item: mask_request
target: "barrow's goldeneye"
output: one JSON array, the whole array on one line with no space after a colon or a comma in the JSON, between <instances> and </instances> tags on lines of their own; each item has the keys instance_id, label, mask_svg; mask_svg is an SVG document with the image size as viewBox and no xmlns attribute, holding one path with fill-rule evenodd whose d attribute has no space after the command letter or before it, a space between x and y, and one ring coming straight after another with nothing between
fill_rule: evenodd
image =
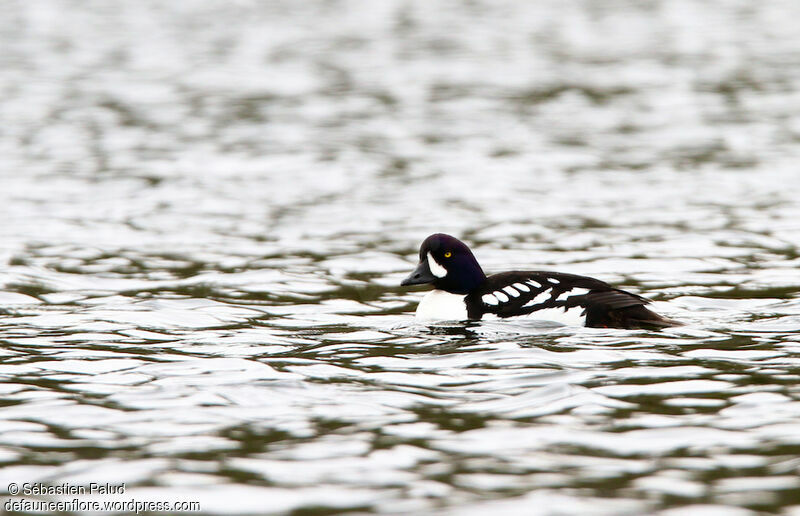
<instances>
[{"instance_id":1,"label":"barrow's goldeneye","mask_svg":"<svg viewBox=\"0 0 800 516\"><path fill-rule=\"evenodd\" d=\"M424 297L416 311L417 318L431 320L478 320L488 313L503 318L519 316L531 316L537 319L596 327L621 328L661 328L681 324L654 313L645 307L650 300L635 294L617 289L602 281L589 277L564 273L541 271L510 271L486 276L469 248L459 240L447 234L432 234L422 243L419 254L420 262L415 270L402 282L402 286L431 283L436 288Z\"/></svg>"}]
</instances>

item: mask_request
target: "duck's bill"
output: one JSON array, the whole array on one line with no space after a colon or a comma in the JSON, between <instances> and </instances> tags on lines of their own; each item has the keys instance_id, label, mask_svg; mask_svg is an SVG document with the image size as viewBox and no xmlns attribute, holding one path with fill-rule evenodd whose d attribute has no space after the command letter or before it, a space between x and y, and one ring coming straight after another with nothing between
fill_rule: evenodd
<instances>
[{"instance_id":1,"label":"duck's bill","mask_svg":"<svg viewBox=\"0 0 800 516\"><path fill-rule=\"evenodd\" d=\"M401 282L401 286L406 286L431 283L435 281L437 277L433 275L426 260L423 260L410 275Z\"/></svg>"}]
</instances>

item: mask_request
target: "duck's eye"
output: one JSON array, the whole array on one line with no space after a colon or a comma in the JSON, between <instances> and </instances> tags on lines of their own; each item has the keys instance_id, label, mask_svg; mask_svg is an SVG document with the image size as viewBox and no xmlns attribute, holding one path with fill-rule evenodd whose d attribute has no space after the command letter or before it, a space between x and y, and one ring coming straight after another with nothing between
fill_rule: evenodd
<instances>
[{"instance_id":1,"label":"duck's eye","mask_svg":"<svg viewBox=\"0 0 800 516\"><path fill-rule=\"evenodd\" d=\"M444 253L444 257L446 258L450 258L452 255L453 254L449 251L448 251Z\"/></svg>"}]
</instances>

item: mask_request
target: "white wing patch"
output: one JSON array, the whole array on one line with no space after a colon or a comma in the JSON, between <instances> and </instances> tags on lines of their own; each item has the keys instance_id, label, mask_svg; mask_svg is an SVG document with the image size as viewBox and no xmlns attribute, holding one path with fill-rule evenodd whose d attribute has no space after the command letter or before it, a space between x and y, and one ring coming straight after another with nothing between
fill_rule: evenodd
<instances>
[{"instance_id":1,"label":"white wing patch","mask_svg":"<svg viewBox=\"0 0 800 516\"><path fill-rule=\"evenodd\" d=\"M517 282L481 296L481 301L487 306L497 306L508 302L513 298L518 298L525 293L530 293L542 288L542 284L535 280L528 279L523 282ZM550 301L563 301L572 296L578 296L588 294L591 289L581 288L574 288L559 294L557 298L553 299L553 287L549 286L522 305L520 308L527 308ZM539 314L546 317L536 317L551 320L553 316L558 315L554 320L562 320L566 314L568 319L574 319L582 316L583 307L577 307L578 311L567 310L563 307L542 308L533 312L529 315ZM559 280L551 278L546 280L558 284Z\"/></svg>"},{"instance_id":2,"label":"white wing patch","mask_svg":"<svg viewBox=\"0 0 800 516\"><path fill-rule=\"evenodd\" d=\"M439 264L433 257L430 252L427 253L428 265L433 275L439 278L444 278L447 274L447 269Z\"/></svg>"},{"instance_id":3,"label":"white wing patch","mask_svg":"<svg viewBox=\"0 0 800 516\"><path fill-rule=\"evenodd\" d=\"M485 304L489 305L494 306L499 304L499 300L494 296L491 294L486 294L481 297L481 299L484 303Z\"/></svg>"},{"instance_id":4,"label":"white wing patch","mask_svg":"<svg viewBox=\"0 0 800 516\"><path fill-rule=\"evenodd\" d=\"M529 307L543 302L550 298L552 293L550 289L549 289L540 293L523 305L523 307Z\"/></svg>"},{"instance_id":5,"label":"white wing patch","mask_svg":"<svg viewBox=\"0 0 800 516\"><path fill-rule=\"evenodd\" d=\"M570 297L587 295L592 290L587 288L572 288L563 292L556 292L568 287L569 283L559 287L562 281L558 279L544 276L540 279L530 279L526 278L483 295L481 299L485 305L497 307L481 314L483 319L495 317L515 319L537 320L548 323L585 326L586 316L584 306L572 306L568 308L564 304ZM519 308L523 312L532 307L534 311L517 315L512 314ZM514 306L513 310L503 310ZM516 304L525 301L522 306ZM554 302L562 306L553 306ZM575 299L574 304L579 300Z\"/></svg>"},{"instance_id":6,"label":"white wing patch","mask_svg":"<svg viewBox=\"0 0 800 516\"><path fill-rule=\"evenodd\" d=\"M559 295L556 301L560 301L572 296L578 296L586 294L591 291L585 288L574 288L564 292Z\"/></svg>"}]
</instances>

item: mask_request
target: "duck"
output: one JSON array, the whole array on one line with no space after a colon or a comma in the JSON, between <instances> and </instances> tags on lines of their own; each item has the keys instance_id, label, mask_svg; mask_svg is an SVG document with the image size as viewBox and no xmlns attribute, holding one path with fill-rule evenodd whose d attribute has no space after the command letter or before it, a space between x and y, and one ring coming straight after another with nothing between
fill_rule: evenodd
<instances>
[{"instance_id":1,"label":"duck","mask_svg":"<svg viewBox=\"0 0 800 516\"><path fill-rule=\"evenodd\" d=\"M471 321L493 318L529 318L567 325L577 325L596 328L639 329L659 329L682 324L646 308L651 299L614 287L603 281L590 277L560 272L515 270L486 275L469 247L457 238L443 233L429 235L422 243L419 252L419 265L401 282L401 286L431 284L434 288L424 296L416 310L416 319L424 321Z\"/></svg>"}]
</instances>

